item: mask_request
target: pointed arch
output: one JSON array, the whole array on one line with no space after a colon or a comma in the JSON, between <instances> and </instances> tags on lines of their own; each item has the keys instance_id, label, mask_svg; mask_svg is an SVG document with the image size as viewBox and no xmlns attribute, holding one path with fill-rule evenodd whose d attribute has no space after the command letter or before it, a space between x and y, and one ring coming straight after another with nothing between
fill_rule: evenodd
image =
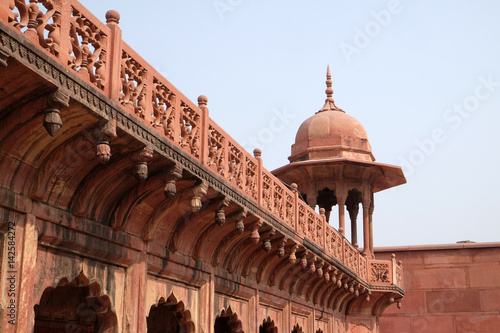
<instances>
[{"instance_id":1,"label":"pointed arch","mask_svg":"<svg viewBox=\"0 0 500 333\"><path fill-rule=\"evenodd\" d=\"M165 300L162 296L159 300L158 303L151 306L147 320L147 333L195 333L195 326L192 320L190 311L185 309L184 303L182 301L178 302L172 291L170 296Z\"/></svg>"},{"instance_id":2,"label":"pointed arch","mask_svg":"<svg viewBox=\"0 0 500 333\"><path fill-rule=\"evenodd\" d=\"M263 320L263 322L259 327L259 333L278 333L278 329L275 325L274 321L268 316L267 318Z\"/></svg>"},{"instance_id":3,"label":"pointed arch","mask_svg":"<svg viewBox=\"0 0 500 333\"><path fill-rule=\"evenodd\" d=\"M118 323L116 314L112 310L112 306L111 301L108 295L102 295L99 283L95 282L91 283L82 271L77 277L70 282L67 278L62 278L55 288L49 287L45 289L38 304L34 306L35 316L35 322L34 333L44 333L49 332L54 333L77 332L118 333Z\"/></svg>"},{"instance_id":4,"label":"pointed arch","mask_svg":"<svg viewBox=\"0 0 500 333\"><path fill-rule=\"evenodd\" d=\"M227 310L222 310L220 314L216 318L214 328L214 333L244 333L241 322L238 318L237 314L233 312L230 305Z\"/></svg>"},{"instance_id":5,"label":"pointed arch","mask_svg":"<svg viewBox=\"0 0 500 333\"><path fill-rule=\"evenodd\" d=\"M292 333L303 333L302 328L297 322L293 327Z\"/></svg>"}]
</instances>

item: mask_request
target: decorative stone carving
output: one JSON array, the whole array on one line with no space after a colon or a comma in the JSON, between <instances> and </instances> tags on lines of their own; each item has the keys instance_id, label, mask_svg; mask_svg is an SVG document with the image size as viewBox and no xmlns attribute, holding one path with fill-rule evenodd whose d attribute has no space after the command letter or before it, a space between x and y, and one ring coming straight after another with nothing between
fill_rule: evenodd
<instances>
[{"instance_id":1,"label":"decorative stone carving","mask_svg":"<svg viewBox=\"0 0 500 333\"><path fill-rule=\"evenodd\" d=\"M172 291L170 296L165 300L162 296L159 300L158 303L151 306L147 320L147 333L194 333L195 331L195 326L192 320L190 311L185 309L185 305L182 301L178 302Z\"/></svg>"},{"instance_id":2,"label":"decorative stone carving","mask_svg":"<svg viewBox=\"0 0 500 333\"><path fill-rule=\"evenodd\" d=\"M243 221L243 219L247 217L247 211L248 210L244 209L238 214L238 216L236 219L235 226L238 233L239 234L241 235L244 231L245 227Z\"/></svg>"},{"instance_id":3,"label":"decorative stone carving","mask_svg":"<svg viewBox=\"0 0 500 333\"><path fill-rule=\"evenodd\" d=\"M366 257L360 256L358 257L359 261L359 275L362 279L366 281L367 279L367 261Z\"/></svg>"},{"instance_id":4,"label":"decorative stone carving","mask_svg":"<svg viewBox=\"0 0 500 333\"><path fill-rule=\"evenodd\" d=\"M296 243L293 247L292 245L291 251L290 249L289 261L291 264L295 264L297 260L296 253L299 247Z\"/></svg>"},{"instance_id":5,"label":"decorative stone carving","mask_svg":"<svg viewBox=\"0 0 500 333\"><path fill-rule=\"evenodd\" d=\"M274 203L273 206L273 210L274 214L278 216L280 219L285 220L284 204L283 200L285 191L280 182L273 181L274 190L273 193L273 199Z\"/></svg>"},{"instance_id":6,"label":"decorative stone carving","mask_svg":"<svg viewBox=\"0 0 500 333\"><path fill-rule=\"evenodd\" d=\"M47 108L43 111L44 113L43 125L49 134L49 135L54 136L57 134L62 127L63 124L60 115L60 109L69 106L69 96L60 90L57 90L48 97L46 102Z\"/></svg>"},{"instance_id":7,"label":"decorative stone carving","mask_svg":"<svg viewBox=\"0 0 500 333\"><path fill-rule=\"evenodd\" d=\"M176 181L182 178L182 172L183 168L181 164L177 163L175 165L166 171L164 175L165 185L164 190L164 194L167 199L169 199L173 198L176 194L177 193L176 188Z\"/></svg>"},{"instance_id":8,"label":"decorative stone carving","mask_svg":"<svg viewBox=\"0 0 500 333\"><path fill-rule=\"evenodd\" d=\"M227 179L232 183L239 189L243 189L244 184L243 173L243 154L234 144L228 143L229 152L228 161L228 175Z\"/></svg>"},{"instance_id":9,"label":"decorative stone carving","mask_svg":"<svg viewBox=\"0 0 500 333\"><path fill-rule=\"evenodd\" d=\"M306 210L305 205L301 202L299 202L298 211L298 232L303 235L307 235L306 222Z\"/></svg>"},{"instance_id":10,"label":"decorative stone carving","mask_svg":"<svg viewBox=\"0 0 500 333\"><path fill-rule=\"evenodd\" d=\"M359 252L346 240L344 240L344 262L348 268L349 268L354 272L358 272L357 262L358 254Z\"/></svg>"},{"instance_id":11,"label":"decorative stone carving","mask_svg":"<svg viewBox=\"0 0 500 333\"><path fill-rule=\"evenodd\" d=\"M146 103L146 93L148 73L146 69L134 59L124 51L122 51L121 67L120 76L122 87L119 100L122 105L132 107L135 112L140 118L145 118Z\"/></svg>"},{"instance_id":12,"label":"decorative stone carving","mask_svg":"<svg viewBox=\"0 0 500 333\"><path fill-rule=\"evenodd\" d=\"M306 236L312 240L312 241L317 242L317 239L315 230L316 226L315 221L315 217L313 213L309 209L307 212L307 231Z\"/></svg>"},{"instance_id":13,"label":"decorative stone carving","mask_svg":"<svg viewBox=\"0 0 500 333\"><path fill-rule=\"evenodd\" d=\"M252 198L252 199L257 200L257 183L256 179L257 170L257 166L253 161L248 158L247 157L246 164L245 185L244 187L246 194Z\"/></svg>"},{"instance_id":14,"label":"decorative stone carving","mask_svg":"<svg viewBox=\"0 0 500 333\"><path fill-rule=\"evenodd\" d=\"M220 314L216 318L214 328L215 333L244 333L241 322L238 318L237 314L233 312L230 305L227 310L222 310Z\"/></svg>"},{"instance_id":15,"label":"decorative stone carving","mask_svg":"<svg viewBox=\"0 0 500 333\"><path fill-rule=\"evenodd\" d=\"M109 161L111 155L110 146L110 142L112 137L116 137L116 121L113 119L109 121L105 120L101 122L99 128L94 130L92 134L94 142L96 145L96 156L99 162L103 164Z\"/></svg>"},{"instance_id":16,"label":"decorative stone carving","mask_svg":"<svg viewBox=\"0 0 500 333\"><path fill-rule=\"evenodd\" d=\"M193 191L193 195L190 202L191 210L193 213L197 212L202 208L202 204L201 197L207 194L208 186L207 182L203 180L201 181L200 181L198 185L196 185L192 191Z\"/></svg>"},{"instance_id":17,"label":"decorative stone carving","mask_svg":"<svg viewBox=\"0 0 500 333\"><path fill-rule=\"evenodd\" d=\"M134 175L136 179L142 182L146 180L148 176L148 168L147 164L153 157L153 148L150 146L146 146L133 154L131 157L131 160L136 163L134 170Z\"/></svg>"},{"instance_id":18,"label":"decorative stone carving","mask_svg":"<svg viewBox=\"0 0 500 333\"><path fill-rule=\"evenodd\" d=\"M389 269L389 265L385 263L370 262L370 281L373 282L388 283L390 282L389 275L390 274Z\"/></svg>"},{"instance_id":19,"label":"decorative stone carving","mask_svg":"<svg viewBox=\"0 0 500 333\"><path fill-rule=\"evenodd\" d=\"M71 58L67 64L74 70L88 76L90 81L96 85L99 89L103 89L107 80L106 75L106 54L107 36L94 24L74 7L72 7L72 16L70 22L70 37L72 49Z\"/></svg>"},{"instance_id":20,"label":"decorative stone carving","mask_svg":"<svg viewBox=\"0 0 500 333\"><path fill-rule=\"evenodd\" d=\"M112 310L111 300L108 295L102 295L100 285L96 282L91 283L82 271L74 280L70 282L65 278L61 279L55 288L49 287L44 290L39 303L34 307L35 313L35 324L34 333L49 332L59 333L68 332L83 332L118 333L117 316Z\"/></svg>"},{"instance_id":21,"label":"decorative stone carving","mask_svg":"<svg viewBox=\"0 0 500 333\"><path fill-rule=\"evenodd\" d=\"M343 261L342 254L342 238L331 226L327 224L325 229L326 235L326 243L325 247L327 252L332 255L337 259L341 261Z\"/></svg>"},{"instance_id":22,"label":"decorative stone carving","mask_svg":"<svg viewBox=\"0 0 500 333\"><path fill-rule=\"evenodd\" d=\"M60 32L61 24L61 15L60 10L55 7L54 1L48 0L43 0L39 1L35 0L30 0L29 6L25 1L12 1L11 9L17 8L19 13L13 12L9 13L9 22L17 29L23 31L24 28L28 28L25 33L37 35L40 46L46 49L55 56L58 56L60 51L60 40L61 36ZM48 32L47 38L45 38L45 30L49 31ZM48 22L52 19L52 23Z\"/></svg>"},{"instance_id":23,"label":"decorative stone carving","mask_svg":"<svg viewBox=\"0 0 500 333\"><path fill-rule=\"evenodd\" d=\"M226 208L230 203L230 199L228 198L224 198L216 211L215 216L215 222L219 225L221 226L225 223L226 219L224 208Z\"/></svg>"},{"instance_id":24,"label":"decorative stone carving","mask_svg":"<svg viewBox=\"0 0 500 333\"><path fill-rule=\"evenodd\" d=\"M273 210L273 199L272 195L271 178L268 174L264 173L262 177L262 205L270 211L272 212Z\"/></svg>"},{"instance_id":25,"label":"decorative stone carving","mask_svg":"<svg viewBox=\"0 0 500 333\"><path fill-rule=\"evenodd\" d=\"M179 145L183 148L187 150L190 154L199 159L200 149L200 119L200 115L191 108L183 101L181 101L181 116L179 120L180 124L180 138Z\"/></svg>"},{"instance_id":26,"label":"decorative stone carving","mask_svg":"<svg viewBox=\"0 0 500 333\"><path fill-rule=\"evenodd\" d=\"M263 222L260 218L259 220L253 223L250 238L253 243L257 244L258 243L260 239L260 235L258 230L263 224Z\"/></svg>"},{"instance_id":27,"label":"decorative stone carving","mask_svg":"<svg viewBox=\"0 0 500 333\"><path fill-rule=\"evenodd\" d=\"M268 233L266 238L263 242L263 247L264 251L269 252L271 252L270 251L272 247L271 242L271 238L275 235L276 231L273 227Z\"/></svg>"},{"instance_id":28,"label":"decorative stone carving","mask_svg":"<svg viewBox=\"0 0 500 333\"><path fill-rule=\"evenodd\" d=\"M6 52L0 49L0 66L6 67L8 66L7 59L9 58L9 54Z\"/></svg>"},{"instance_id":29,"label":"decorative stone carving","mask_svg":"<svg viewBox=\"0 0 500 333\"><path fill-rule=\"evenodd\" d=\"M208 160L207 165L213 169L217 173L224 177L225 175L225 137L218 131L213 127L209 125L209 139L208 156Z\"/></svg>"},{"instance_id":30,"label":"decorative stone carving","mask_svg":"<svg viewBox=\"0 0 500 333\"><path fill-rule=\"evenodd\" d=\"M324 262L322 260L318 260L316 264L316 272L317 276L321 278L321 276L322 278L324 273L323 270Z\"/></svg>"},{"instance_id":31,"label":"decorative stone carving","mask_svg":"<svg viewBox=\"0 0 500 333\"><path fill-rule=\"evenodd\" d=\"M396 280L396 285L403 287L403 274L402 269L403 271L402 265L402 261L398 261L397 265L396 266L396 272L395 276ZM399 303L398 304L399 306Z\"/></svg>"},{"instance_id":32,"label":"decorative stone carving","mask_svg":"<svg viewBox=\"0 0 500 333\"><path fill-rule=\"evenodd\" d=\"M285 247L287 240L288 239L284 238L279 242L278 248L277 255L280 259L281 258L285 255Z\"/></svg>"},{"instance_id":33,"label":"decorative stone carving","mask_svg":"<svg viewBox=\"0 0 500 333\"><path fill-rule=\"evenodd\" d=\"M165 136L171 141L175 141L175 111L176 95L156 78L153 78L153 94L152 98L153 112L153 119L151 123L153 127L163 127Z\"/></svg>"},{"instance_id":34,"label":"decorative stone carving","mask_svg":"<svg viewBox=\"0 0 500 333\"><path fill-rule=\"evenodd\" d=\"M295 227L294 223L295 219L295 199L293 195L287 191L285 193L286 202L285 200L285 217L284 219L286 223L290 226L294 228Z\"/></svg>"}]
</instances>

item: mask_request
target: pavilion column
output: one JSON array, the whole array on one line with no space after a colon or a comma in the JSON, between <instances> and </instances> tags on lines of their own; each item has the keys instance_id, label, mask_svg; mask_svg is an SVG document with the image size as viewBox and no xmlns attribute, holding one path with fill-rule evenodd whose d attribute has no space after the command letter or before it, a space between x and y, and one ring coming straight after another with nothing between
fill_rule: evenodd
<instances>
[{"instance_id":1,"label":"pavilion column","mask_svg":"<svg viewBox=\"0 0 500 333\"><path fill-rule=\"evenodd\" d=\"M339 231L344 237L345 235L345 204L346 198L343 194L342 196L337 196L338 209L339 215Z\"/></svg>"},{"instance_id":2,"label":"pavilion column","mask_svg":"<svg viewBox=\"0 0 500 333\"><path fill-rule=\"evenodd\" d=\"M363 200L362 207L363 205L363 229L364 251L364 255L369 258L373 257L372 256L372 252L370 246L370 222L369 224L370 216L369 212L371 200Z\"/></svg>"},{"instance_id":3,"label":"pavilion column","mask_svg":"<svg viewBox=\"0 0 500 333\"><path fill-rule=\"evenodd\" d=\"M357 239L357 218L359 210L359 204L355 204L349 211L349 212L351 223L351 242L355 248L358 248L359 246Z\"/></svg>"},{"instance_id":4,"label":"pavilion column","mask_svg":"<svg viewBox=\"0 0 500 333\"><path fill-rule=\"evenodd\" d=\"M369 209L369 246L370 252L373 258L374 254L373 235L373 217L374 207L373 196L372 194L371 203Z\"/></svg>"},{"instance_id":5,"label":"pavilion column","mask_svg":"<svg viewBox=\"0 0 500 333\"><path fill-rule=\"evenodd\" d=\"M314 189L313 189L306 192L307 196L307 202L310 207L314 210L315 210L317 203L317 197L315 192Z\"/></svg>"}]
</instances>

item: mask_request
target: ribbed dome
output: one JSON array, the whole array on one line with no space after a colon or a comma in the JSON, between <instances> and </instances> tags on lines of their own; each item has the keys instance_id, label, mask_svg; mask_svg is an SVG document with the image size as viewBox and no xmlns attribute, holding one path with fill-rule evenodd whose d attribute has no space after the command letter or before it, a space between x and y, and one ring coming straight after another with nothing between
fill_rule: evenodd
<instances>
[{"instance_id":1,"label":"ribbed dome","mask_svg":"<svg viewBox=\"0 0 500 333\"><path fill-rule=\"evenodd\" d=\"M309 160L320 160L327 159L346 158L369 162L375 161L368 139L367 133L359 121L347 114L336 106L332 97L333 92L330 70L328 66L327 75L326 88L327 98L322 109L302 123L296 135L295 142L292 146L292 153L289 158L290 162Z\"/></svg>"}]
</instances>

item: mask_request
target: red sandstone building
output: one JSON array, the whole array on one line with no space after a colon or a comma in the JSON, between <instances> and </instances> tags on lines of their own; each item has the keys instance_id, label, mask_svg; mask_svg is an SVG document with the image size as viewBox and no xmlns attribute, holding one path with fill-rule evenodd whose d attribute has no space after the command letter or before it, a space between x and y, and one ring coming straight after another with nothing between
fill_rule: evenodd
<instances>
[{"instance_id":1,"label":"red sandstone building","mask_svg":"<svg viewBox=\"0 0 500 333\"><path fill-rule=\"evenodd\" d=\"M334 104L330 70L327 74L326 102L299 127L288 165L269 173L263 166L259 149L250 155L209 117L206 96L199 96L197 105L190 101L122 40L117 11L107 12L105 25L75 0L31 1L0 0L0 211L1 217L0 332L323 332L493 332L499 314L490 292L498 293L499 279L485 280L471 273L471 267L491 267L499 246L464 246L471 261L444 261L463 267L452 271L465 274L450 285L456 298L480 306L466 318L467 306L455 307L444 301L440 314L427 312L431 294L448 286L428 283L426 265L439 265L439 259L420 252L394 249L406 261L422 268L405 268L403 283L403 265L390 253L377 253L373 246L373 203L377 192L406 182L400 167L375 162L366 132L361 124ZM481 314L480 326L463 326L467 318L472 322ZM429 325L419 331L417 316ZM403 287L408 285L411 300L407 301ZM351 228L351 240L345 237L346 227Z\"/></svg>"}]
</instances>

